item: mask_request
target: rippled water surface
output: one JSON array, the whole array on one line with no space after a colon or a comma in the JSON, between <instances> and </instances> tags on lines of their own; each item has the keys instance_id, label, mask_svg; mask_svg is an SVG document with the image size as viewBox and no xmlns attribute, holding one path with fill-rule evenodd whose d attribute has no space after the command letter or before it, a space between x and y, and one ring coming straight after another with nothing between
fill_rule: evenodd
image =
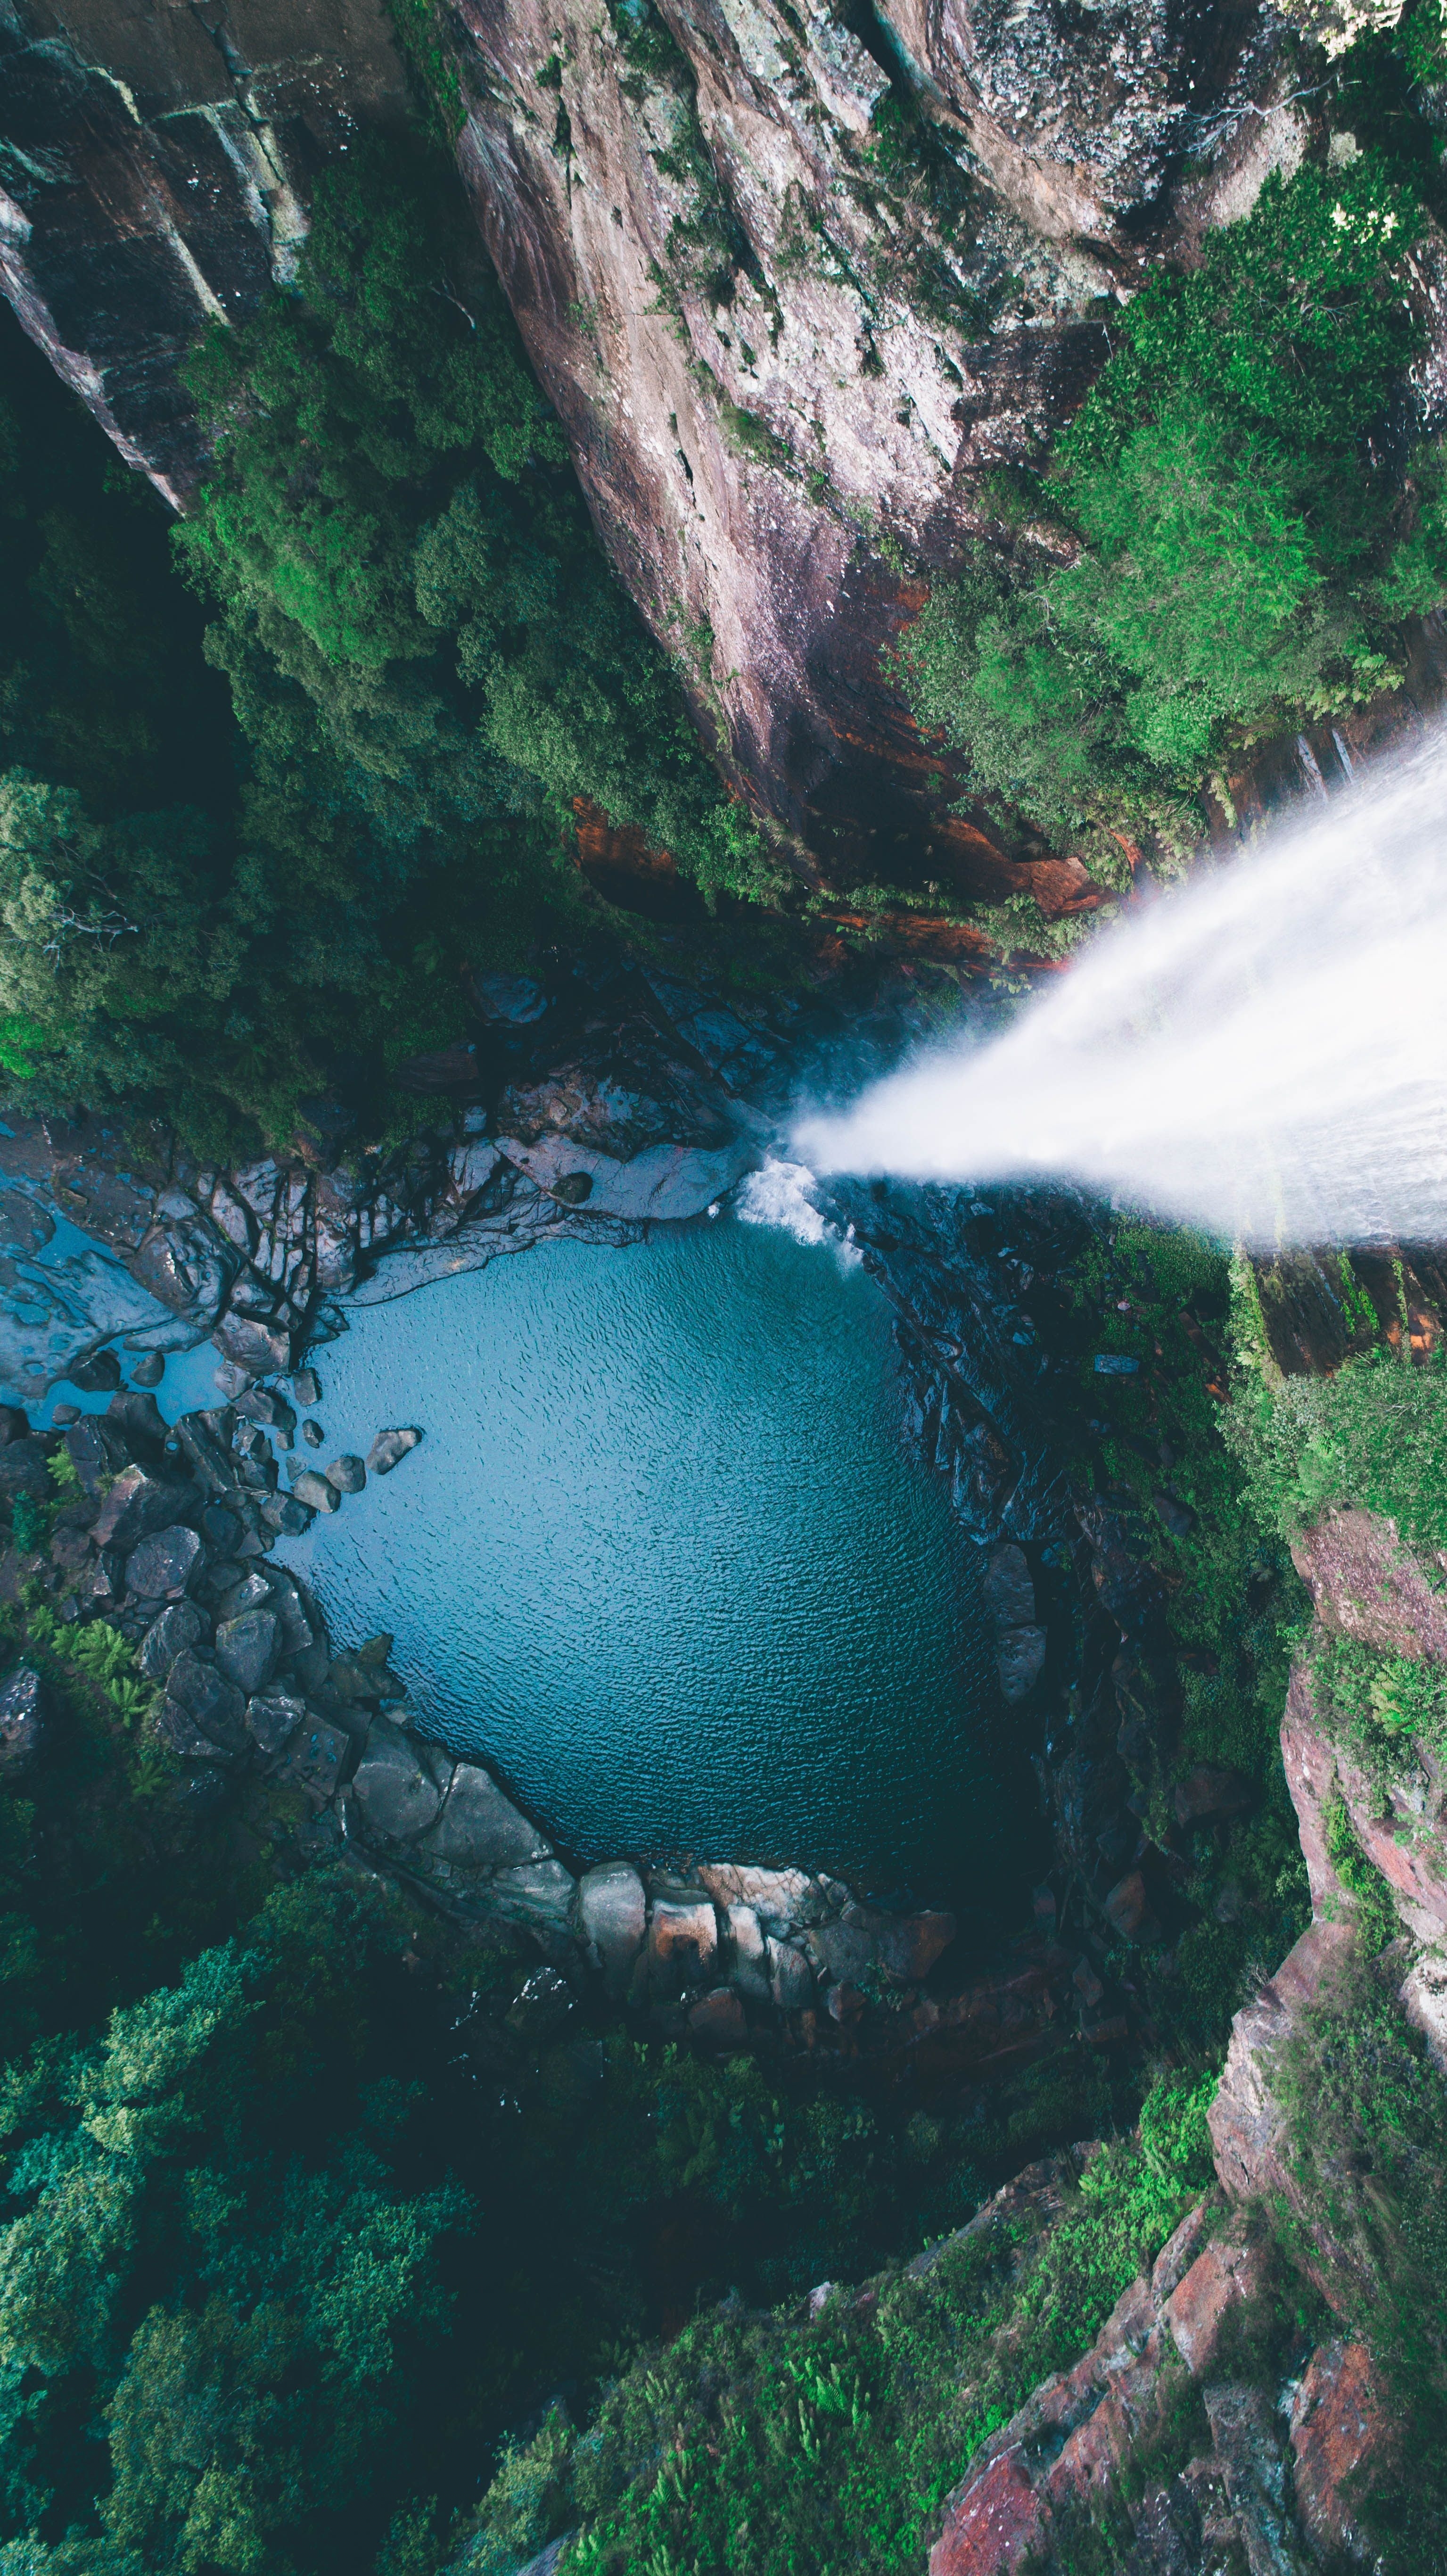
<instances>
[{"instance_id":1,"label":"rippled water surface","mask_svg":"<svg viewBox=\"0 0 1447 2576\"><path fill-rule=\"evenodd\" d=\"M326 1458L367 1445L379 1424L415 1421L427 1432L421 1449L283 1552L315 1581L339 1638L390 1628L423 1724L491 1764L568 1849L583 1855L696 1852L815 1863L986 1902L1006 1853L999 1764L972 1568L938 1485L905 1454L888 1304L859 1267L844 1269L835 1251L727 1218L672 1230L623 1253L560 1243L353 1314L351 1332L318 1354Z\"/></svg>"}]
</instances>

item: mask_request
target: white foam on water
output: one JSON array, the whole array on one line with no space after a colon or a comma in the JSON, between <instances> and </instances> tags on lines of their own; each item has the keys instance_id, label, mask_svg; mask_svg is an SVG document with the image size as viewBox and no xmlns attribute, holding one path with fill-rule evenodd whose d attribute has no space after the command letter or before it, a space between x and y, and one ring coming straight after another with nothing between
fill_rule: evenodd
<instances>
[{"instance_id":1,"label":"white foam on water","mask_svg":"<svg viewBox=\"0 0 1447 2576\"><path fill-rule=\"evenodd\" d=\"M816 1185L814 1173L804 1164L769 1156L761 1167L748 1175L740 1186L734 1202L736 1214L747 1223L778 1228L806 1246L829 1246L846 1269L856 1266L862 1258L848 1237L841 1237L816 1206L810 1194Z\"/></svg>"},{"instance_id":2,"label":"white foam on water","mask_svg":"<svg viewBox=\"0 0 1447 2576\"><path fill-rule=\"evenodd\" d=\"M948 1183L1066 1179L1160 1216L1265 1250L1277 1244L1447 1240L1447 741L1440 735L1410 759L1377 771L1239 857L1124 913L995 1040L940 1049L870 1087L843 1113L800 1117L790 1147L814 1172L874 1172Z\"/></svg>"}]
</instances>

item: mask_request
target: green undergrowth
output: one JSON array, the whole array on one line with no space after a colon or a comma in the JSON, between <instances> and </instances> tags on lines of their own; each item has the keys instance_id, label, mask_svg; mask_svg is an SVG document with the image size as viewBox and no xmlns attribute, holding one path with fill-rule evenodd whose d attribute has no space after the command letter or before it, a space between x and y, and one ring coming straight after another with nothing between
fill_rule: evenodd
<instances>
[{"instance_id":1,"label":"green undergrowth","mask_svg":"<svg viewBox=\"0 0 1447 2576\"><path fill-rule=\"evenodd\" d=\"M711 765L673 666L613 577L448 159L418 136L371 136L320 177L295 284L194 351L185 371L216 451L211 472L173 540L191 590L171 566L162 504L120 475L105 438L23 344L0 411L0 554L15 612L0 654L0 1062L14 1103L44 1113L119 1104L163 1110L207 1161L245 1160L267 1144L290 1148L318 1094L343 1092L364 1136L383 1135L405 1105L397 1068L467 1034L467 968L523 966L532 950L597 927L598 907L573 865L580 802L668 850L704 895L775 899L788 876Z\"/></svg>"},{"instance_id":2,"label":"green undergrowth","mask_svg":"<svg viewBox=\"0 0 1447 2576\"><path fill-rule=\"evenodd\" d=\"M1254 1514L1226 1437L1234 1348L1230 1258L1218 1247L1190 1234L1119 1222L1096 1240L1076 1279L1077 1309L1097 1326L1077 1375L1078 1403L1091 1436L1085 1473L1096 1479L1102 1499L1125 1515L1130 1546L1161 1575L1180 1714L1172 1720L1170 1682L1122 1677L1127 1750L1149 1831L1162 1843L1185 1848L1193 1872L1186 1892L1196 1917L1144 1967L1153 2007L1184 2048L1223 2049L1231 2016L1260 1975L1270 1973L1310 1917L1294 1812L1281 1773L1278 1736L1293 1649L1308 1607L1283 1538ZM1251 1783L1254 1802L1246 1815L1179 1834L1172 1800L1174 1783L1200 1761L1231 1765ZM1096 1369L1099 1358L1136 1364L1122 1374ZM1133 1698L1144 1689L1144 1722L1132 1730Z\"/></svg>"},{"instance_id":3,"label":"green undergrowth","mask_svg":"<svg viewBox=\"0 0 1447 2576\"><path fill-rule=\"evenodd\" d=\"M1270 175L1250 215L1208 236L1198 268L1152 276L1112 324L1112 357L1035 482L1034 520L1054 523L1045 545L1022 516L970 550L906 635L898 666L918 714L967 756L970 787L1118 876L1117 830L1149 835L1166 864L1200 837L1202 792L1249 742L1285 723L1338 712L1403 675L1403 622L1447 593L1447 482L1439 443L1403 439L1398 417L1423 328L1404 300L1404 259L1421 236L1428 208L1408 157L1377 142L1343 160L1312 156L1290 179ZM1062 565L1061 538L1078 550Z\"/></svg>"},{"instance_id":4,"label":"green undergrowth","mask_svg":"<svg viewBox=\"0 0 1447 2576\"><path fill-rule=\"evenodd\" d=\"M573 2576L790 2576L806 2568L917 2569L927 2549L933 2518L976 2450L1045 2375L1079 2357L1125 2289L1212 2180L1205 2116L1214 2083L1161 2084L1146 2099L1137 2136L1100 2147L1044 2240L1009 2220L944 2245L927 2268L893 2272L860 2293L833 2289L812 2314L751 2312L737 2299L692 2325L665 2351L645 2353L611 2389L582 2433L553 2416L528 2448L510 2454L451 2565L462 2576L501 2576L556 2531L582 2525L563 2562Z\"/></svg>"},{"instance_id":5,"label":"green undergrowth","mask_svg":"<svg viewBox=\"0 0 1447 2576\"><path fill-rule=\"evenodd\" d=\"M1276 2079L1287 2112L1291 2160L1302 2215L1280 2220L1288 2250L1319 2263L1318 2246L1329 2241L1338 2251L1337 2288L1347 2320L1367 2338L1383 2377L1399 2437L1358 2502L1359 2515L1391 2576L1440 2576L1447 2559L1447 2089L1404 2013L1397 1992L1403 1972L1400 1940L1376 1950L1368 1939L1341 1978L1309 2013L1290 2045Z\"/></svg>"}]
</instances>

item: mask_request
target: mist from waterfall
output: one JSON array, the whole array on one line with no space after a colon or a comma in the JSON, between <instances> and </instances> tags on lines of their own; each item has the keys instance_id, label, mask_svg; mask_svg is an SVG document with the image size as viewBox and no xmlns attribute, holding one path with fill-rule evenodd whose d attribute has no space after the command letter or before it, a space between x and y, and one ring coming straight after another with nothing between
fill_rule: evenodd
<instances>
[{"instance_id":1,"label":"mist from waterfall","mask_svg":"<svg viewBox=\"0 0 1447 2576\"><path fill-rule=\"evenodd\" d=\"M1268 834L1248 852L1122 914L997 1037L948 1045L873 1085L842 1113L801 1116L789 1148L816 1172L883 1173L945 1183L1069 1180L1151 1214L1257 1247L1447 1239L1447 738Z\"/></svg>"}]
</instances>

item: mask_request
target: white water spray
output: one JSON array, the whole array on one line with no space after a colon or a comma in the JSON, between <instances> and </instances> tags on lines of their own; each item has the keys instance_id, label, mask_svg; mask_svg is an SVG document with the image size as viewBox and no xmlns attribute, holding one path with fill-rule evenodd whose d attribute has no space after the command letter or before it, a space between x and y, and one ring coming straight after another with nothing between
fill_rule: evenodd
<instances>
[{"instance_id":1,"label":"white water spray","mask_svg":"<svg viewBox=\"0 0 1447 2576\"><path fill-rule=\"evenodd\" d=\"M1447 738L1274 834L1258 849L1121 918L995 1041L941 1051L874 1085L844 1114L800 1119L790 1148L819 1172L878 1172L949 1183L1062 1178L1250 1246L1447 1239Z\"/></svg>"}]
</instances>

